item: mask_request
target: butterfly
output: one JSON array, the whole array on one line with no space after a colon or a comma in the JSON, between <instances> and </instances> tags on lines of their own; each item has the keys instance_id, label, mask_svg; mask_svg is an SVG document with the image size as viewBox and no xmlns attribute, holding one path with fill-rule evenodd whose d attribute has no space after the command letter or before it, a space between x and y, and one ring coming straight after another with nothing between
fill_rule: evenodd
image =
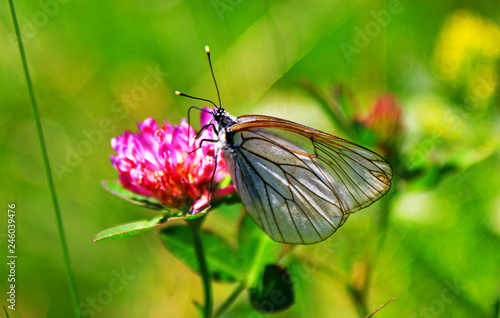
<instances>
[{"instance_id":1,"label":"butterfly","mask_svg":"<svg viewBox=\"0 0 500 318\"><path fill-rule=\"evenodd\" d=\"M284 119L261 115L245 115L237 117L232 116L221 106L220 97L211 62L209 49L207 45L206 50L219 100L219 106L208 100L187 95L176 91L178 95L211 102L215 107L211 112L194 106L189 109L195 108L212 114L213 120L200 131L212 127L218 136L218 140L201 140L217 143L216 148L221 150L234 186L246 209L258 226L277 242L297 244L310 244L320 242L331 236L347 219L349 215L372 204L389 191L393 174L390 164L376 153L363 147L333 135Z\"/></svg>"}]
</instances>

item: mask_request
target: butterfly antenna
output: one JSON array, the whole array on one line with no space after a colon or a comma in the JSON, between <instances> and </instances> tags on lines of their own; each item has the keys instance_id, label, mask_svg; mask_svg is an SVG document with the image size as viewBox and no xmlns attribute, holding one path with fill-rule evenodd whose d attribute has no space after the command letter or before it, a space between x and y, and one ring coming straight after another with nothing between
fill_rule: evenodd
<instances>
[{"instance_id":1,"label":"butterfly antenna","mask_svg":"<svg viewBox=\"0 0 500 318\"><path fill-rule=\"evenodd\" d=\"M212 76L216 89L218 97L219 104L219 108L222 108L221 103L220 93L219 90L215 77L212 65L210 54L209 46L206 46L205 48L207 55L210 68Z\"/></svg>"},{"instance_id":2,"label":"butterfly antenna","mask_svg":"<svg viewBox=\"0 0 500 318\"><path fill-rule=\"evenodd\" d=\"M192 96L182 93L179 91L175 91L175 93L176 95L185 97L197 100L205 101L210 103L216 107L218 106L213 102L210 100L197 97Z\"/></svg>"},{"instance_id":3,"label":"butterfly antenna","mask_svg":"<svg viewBox=\"0 0 500 318\"><path fill-rule=\"evenodd\" d=\"M215 106L217 109L217 107L214 102L210 101L211 100L196 97L192 96L182 93L179 91L175 91L175 94L179 96L181 96L193 99L205 101L209 102ZM200 111L212 114L212 112L206 110L195 106L191 106L188 110L188 125L191 126L190 123L190 110L194 108L200 110ZM188 130L188 140L190 140L190 130Z\"/></svg>"}]
</instances>

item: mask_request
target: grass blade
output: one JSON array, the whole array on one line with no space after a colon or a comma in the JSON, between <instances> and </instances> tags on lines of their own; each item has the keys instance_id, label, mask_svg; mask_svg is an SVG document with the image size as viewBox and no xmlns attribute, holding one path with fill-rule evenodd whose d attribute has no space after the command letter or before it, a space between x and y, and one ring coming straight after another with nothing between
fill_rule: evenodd
<instances>
[{"instance_id":1,"label":"grass blade","mask_svg":"<svg viewBox=\"0 0 500 318\"><path fill-rule=\"evenodd\" d=\"M35 97L23 43L13 0L8 0L11 14L17 38L25 76L27 83L32 109L38 137L43 159L44 166L49 188L51 195L58 233L65 264L66 273L70 289L70 294L74 313L74 317L79 318L78 299L75 280L70 262L68 247L66 241L58 202L53 180L42 128L37 105Z\"/></svg>"}]
</instances>

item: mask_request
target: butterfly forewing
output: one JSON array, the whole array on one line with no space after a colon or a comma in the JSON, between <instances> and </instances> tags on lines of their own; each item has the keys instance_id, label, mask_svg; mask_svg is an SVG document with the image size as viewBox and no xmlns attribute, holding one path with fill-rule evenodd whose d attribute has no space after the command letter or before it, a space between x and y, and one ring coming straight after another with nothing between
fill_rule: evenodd
<instances>
[{"instance_id":1,"label":"butterfly forewing","mask_svg":"<svg viewBox=\"0 0 500 318\"><path fill-rule=\"evenodd\" d=\"M241 116L230 130L234 135L230 151L224 151L224 156L239 194L248 211L260 227L273 239L279 242L309 244L324 240L336 231L345 221L349 214L369 205L374 202L389 190L392 171L388 163L378 155L364 148L337 137L291 122L267 116Z\"/></svg>"}]
</instances>

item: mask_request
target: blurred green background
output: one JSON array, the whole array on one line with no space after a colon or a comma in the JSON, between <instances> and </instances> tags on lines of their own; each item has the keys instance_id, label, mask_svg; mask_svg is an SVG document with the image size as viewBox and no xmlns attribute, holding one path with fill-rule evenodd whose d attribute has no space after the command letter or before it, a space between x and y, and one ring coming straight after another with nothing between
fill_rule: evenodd
<instances>
[{"instance_id":1,"label":"blurred green background","mask_svg":"<svg viewBox=\"0 0 500 318\"><path fill-rule=\"evenodd\" d=\"M499 305L500 259L499 95L500 13L499 1L325 1L174 0L108 1L41 0L15 2L40 111L82 309L88 310L83 317L190 317L198 315L192 301L202 301L201 279L165 250L154 231L128 238L97 243L91 242L95 234L108 227L155 216L155 212L131 205L103 190L99 181L117 179L117 173L110 163L110 139L126 130L137 131L136 123L148 117L176 122L187 115L187 106L204 104L174 96L175 90L206 98L216 99L203 46L210 45L224 107L233 115L257 113L278 116L342 136L332 124L317 101L301 84L304 80L329 99L332 86L339 83L350 88L357 102L356 116L365 117L377 98L391 92L402 107L404 124L398 155L391 160L395 170L395 187L386 199L352 216L340 231L323 243L295 248L288 262L296 283L296 304L278 317L359 317L353 297L358 290L371 312L393 297L397 299L377 314L381 317L494 317ZM7 1L0 4L0 100L1 184L3 211L0 228L1 252L6 253L7 203L17 204L17 310L9 313L11 317L70 317L72 312L62 255L23 72ZM233 241L242 205L233 205L211 211L205 226ZM260 313L251 310L245 293L225 316L261 317ZM390 211L380 252L375 251L380 238L380 209L386 205ZM216 306L228 296L234 285L214 284ZM2 292L7 292L7 266L2 265L0 283Z\"/></svg>"}]
</instances>

